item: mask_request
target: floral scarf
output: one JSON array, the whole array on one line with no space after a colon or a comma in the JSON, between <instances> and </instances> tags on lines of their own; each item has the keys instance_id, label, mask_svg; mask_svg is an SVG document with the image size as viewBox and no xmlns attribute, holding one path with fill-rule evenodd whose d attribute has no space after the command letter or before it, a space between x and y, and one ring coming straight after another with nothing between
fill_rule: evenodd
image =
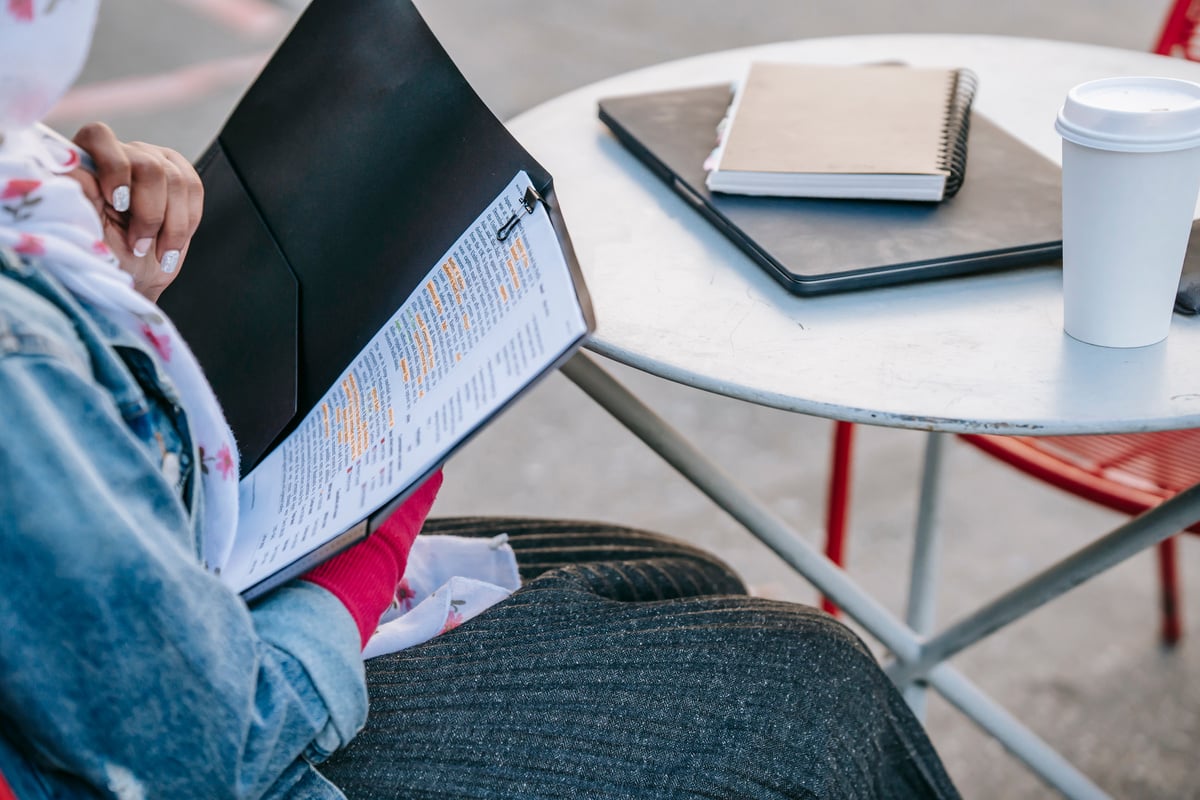
<instances>
[{"instance_id":1,"label":"floral scarf","mask_svg":"<svg viewBox=\"0 0 1200 800\"><path fill-rule=\"evenodd\" d=\"M168 318L153 303L133 290L132 277L119 269L117 260L103 241L102 223L78 183L64 174L81 166L78 153L37 129L36 124L76 79L89 49L99 0L0 0L0 151L0 246L34 258L73 294L159 353L161 368L179 392L201 458L203 498L202 556L207 567L217 571L228 558L237 522L237 453L232 434L216 399L198 363Z\"/></svg>"}]
</instances>

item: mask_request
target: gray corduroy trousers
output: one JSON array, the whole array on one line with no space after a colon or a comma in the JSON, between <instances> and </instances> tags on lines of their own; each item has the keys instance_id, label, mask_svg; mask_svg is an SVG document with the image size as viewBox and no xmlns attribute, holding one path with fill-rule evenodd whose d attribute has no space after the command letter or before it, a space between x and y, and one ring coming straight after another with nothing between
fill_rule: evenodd
<instances>
[{"instance_id":1,"label":"gray corduroy trousers","mask_svg":"<svg viewBox=\"0 0 1200 800\"><path fill-rule=\"evenodd\" d=\"M352 800L391 798L487 799L746 798L952 798L958 796L922 728L859 639L839 622L810 607L747 597L740 581L718 558L656 534L594 523L490 518L430 520L426 534L509 535L526 583L513 596L470 622L419 647L367 662L371 709L367 726L351 744L320 767Z\"/></svg>"}]
</instances>

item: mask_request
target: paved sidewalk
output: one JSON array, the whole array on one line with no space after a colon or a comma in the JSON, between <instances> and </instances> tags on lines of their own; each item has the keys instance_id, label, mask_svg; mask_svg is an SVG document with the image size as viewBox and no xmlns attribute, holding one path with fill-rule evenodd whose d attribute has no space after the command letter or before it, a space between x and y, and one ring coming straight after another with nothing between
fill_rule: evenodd
<instances>
[{"instance_id":1,"label":"paved sidewalk","mask_svg":"<svg viewBox=\"0 0 1200 800\"><path fill-rule=\"evenodd\" d=\"M787 0L579 0L537 3L513 0L419 0L418 4L478 92L504 118L575 87L634 68L710 50L802 37L878 32L968 32L1066 39L1148 50L1166 9L1163 0L1012 0L1002 3L931 0L798 3ZM1200 797L1200 681L1192 679L1200 666L1200 587L1193 585L1184 605L1188 638L1172 653L1157 646L1154 563L1143 555L1079 589L954 660L963 671L1116 797L1136 798ZM560 376L553 376L449 464L438 513L520 513L600 519L661 530L709 546L734 564L760 595L812 603L813 590ZM66 131L93 117L105 118L124 136L171 145L192 157L199 153L303 3L260 0L104 0L99 41L81 86L55 120ZM948 451L941 618L956 617L1119 521L1115 515L1078 504L954 442ZM831 423L722 399L616 366L615 373L641 397L811 538L820 542ZM901 614L923 435L861 427L849 557L852 574ZM965 797L1013 800L1054 796L996 745L939 699L933 700L927 726ZM1183 541L1184 588L1200 579L1200 545Z\"/></svg>"}]
</instances>

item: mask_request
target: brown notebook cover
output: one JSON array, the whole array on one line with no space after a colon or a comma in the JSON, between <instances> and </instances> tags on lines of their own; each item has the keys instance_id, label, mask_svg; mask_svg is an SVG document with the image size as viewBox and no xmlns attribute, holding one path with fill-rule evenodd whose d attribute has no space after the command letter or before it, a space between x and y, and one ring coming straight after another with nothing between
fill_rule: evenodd
<instances>
[{"instance_id":1,"label":"brown notebook cover","mask_svg":"<svg viewBox=\"0 0 1200 800\"><path fill-rule=\"evenodd\" d=\"M864 198L939 201L957 191L965 164L960 156L975 90L975 76L967 70L889 65L855 65L849 66L754 62L733 96L707 185L713 191L774 196Z\"/></svg>"}]
</instances>

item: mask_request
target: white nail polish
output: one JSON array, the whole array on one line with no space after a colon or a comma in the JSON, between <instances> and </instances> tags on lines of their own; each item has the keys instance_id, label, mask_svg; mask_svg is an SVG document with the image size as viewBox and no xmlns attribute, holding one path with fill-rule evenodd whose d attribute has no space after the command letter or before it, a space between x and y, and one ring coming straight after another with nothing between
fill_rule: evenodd
<instances>
[{"instance_id":1,"label":"white nail polish","mask_svg":"<svg viewBox=\"0 0 1200 800\"><path fill-rule=\"evenodd\" d=\"M122 185L113 190L112 203L113 207L116 211L121 212L129 211L130 203L130 189L128 185Z\"/></svg>"},{"instance_id":2,"label":"white nail polish","mask_svg":"<svg viewBox=\"0 0 1200 800\"><path fill-rule=\"evenodd\" d=\"M180 256L180 250L169 250L164 255L161 262L161 268L164 273L173 273L177 268Z\"/></svg>"},{"instance_id":3,"label":"white nail polish","mask_svg":"<svg viewBox=\"0 0 1200 800\"><path fill-rule=\"evenodd\" d=\"M133 248L133 254L137 257L142 257L146 255L153 244L153 238L147 237L135 241Z\"/></svg>"}]
</instances>

